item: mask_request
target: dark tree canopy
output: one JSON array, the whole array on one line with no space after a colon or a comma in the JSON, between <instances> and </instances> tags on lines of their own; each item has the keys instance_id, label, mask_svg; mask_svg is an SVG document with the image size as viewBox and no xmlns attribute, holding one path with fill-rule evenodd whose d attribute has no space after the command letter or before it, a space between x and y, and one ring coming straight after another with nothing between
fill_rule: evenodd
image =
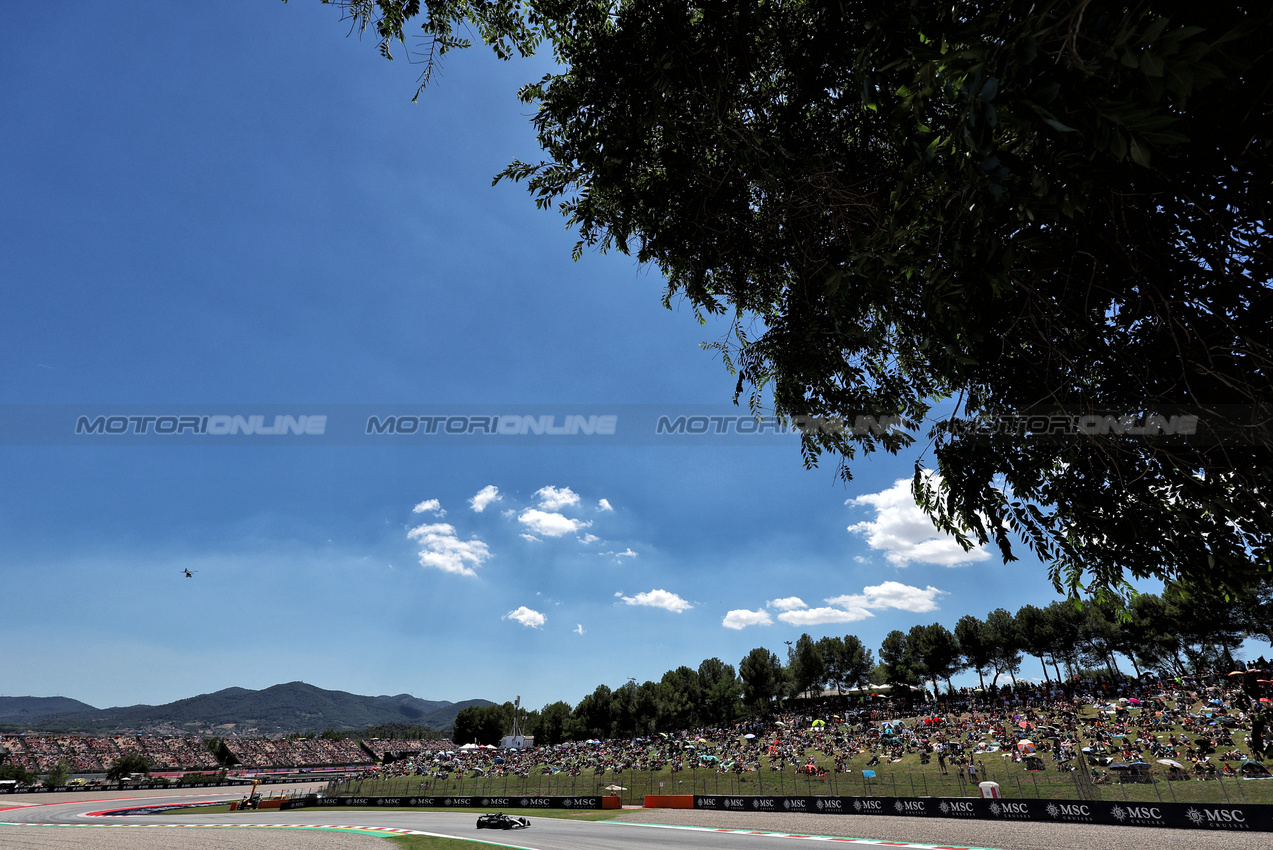
<instances>
[{"instance_id":1,"label":"dark tree canopy","mask_svg":"<svg viewBox=\"0 0 1273 850\"><path fill-rule=\"evenodd\" d=\"M147 756L140 753L125 753L107 770L106 777L108 781L118 781L132 774L138 774L149 775L154 762Z\"/></svg>"},{"instance_id":2,"label":"dark tree canopy","mask_svg":"<svg viewBox=\"0 0 1273 850\"><path fill-rule=\"evenodd\" d=\"M523 181L541 207L558 207L586 245L630 253L664 273L667 299L733 317L733 332L715 345L736 378L736 397L791 418L894 414L918 424L940 403L957 425L1038 410L1137 416L1184 411L1200 416L1199 437L1134 438L1123 434L1046 439L945 427L926 435L937 477L915 473L916 496L937 524L969 544L996 541L1006 559L1021 539L1049 564L1057 588L1122 589L1127 577L1156 577L1226 594L1269 580L1273 512L1269 323L1273 296L1269 226L1273 195L1273 6L1264 0L1209 3L1091 0L848 0L844 2L505 0L355 0L342 4L358 24L377 28L384 52L420 23L431 67L467 24L503 57L549 43L562 70L522 89L545 160L513 164L500 176ZM830 452L846 478L858 453L898 450L917 439L912 430L860 434L840 429L812 429L803 436L806 463ZM1248 427L1215 431L1225 417Z\"/></svg>"}]
</instances>

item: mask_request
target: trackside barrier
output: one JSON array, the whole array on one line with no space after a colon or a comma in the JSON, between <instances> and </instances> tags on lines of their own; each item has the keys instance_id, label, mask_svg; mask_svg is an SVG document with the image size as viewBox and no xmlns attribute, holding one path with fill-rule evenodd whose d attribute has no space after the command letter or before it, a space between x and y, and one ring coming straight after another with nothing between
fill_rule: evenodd
<instances>
[{"instance_id":1,"label":"trackside barrier","mask_svg":"<svg viewBox=\"0 0 1273 850\"><path fill-rule=\"evenodd\" d=\"M1114 826L1140 826L1250 832L1273 832L1273 804L1132 803L1113 801L1023 799L1019 800L927 797L923 798L889 797L786 797L693 795L694 809L742 812L801 812L827 814L953 818L1042 823L1084 823Z\"/></svg>"},{"instance_id":2,"label":"trackside barrier","mask_svg":"<svg viewBox=\"0 0 1273 850\"><path fill-rule=\"evenodd\" d=\"M621 808L620 798L597 796L560 796L548 797L514 796L497 797L491 796L404 796L400 797L378 796L331 796L308 795L283 801L282 809L320 807L466 808L527 809L594 809Z\"/></svg>"},{"instance_id":3,"label":"trackside barrier","mask_svg":"<svg viewBox=\"0 0 1273 850\"><path fill-rule=\"evenodd\" d=\"M694 795L645 795L644 808L694 809Z\"/></svg>"}]
</instances>

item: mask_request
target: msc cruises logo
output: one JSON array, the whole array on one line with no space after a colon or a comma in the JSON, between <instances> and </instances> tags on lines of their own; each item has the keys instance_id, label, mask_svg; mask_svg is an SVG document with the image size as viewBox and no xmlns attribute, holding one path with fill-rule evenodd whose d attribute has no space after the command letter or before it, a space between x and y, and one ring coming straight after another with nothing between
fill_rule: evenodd
<instances>
[{"instance_id":1,"label":"msc cruises logo","mask_svg":"<svg viewBox=\"0 0 1273 850\"><path fill-rule=\"evenodd\" d=\"M1249 829L1246 816L1242 809L1236 808L1214 808L1206 807L1200 808L1190 807L1186 812L1186 816L1195 826L1205 826L1211 828L1238 829Z\"/></svg>"}]
</instances>

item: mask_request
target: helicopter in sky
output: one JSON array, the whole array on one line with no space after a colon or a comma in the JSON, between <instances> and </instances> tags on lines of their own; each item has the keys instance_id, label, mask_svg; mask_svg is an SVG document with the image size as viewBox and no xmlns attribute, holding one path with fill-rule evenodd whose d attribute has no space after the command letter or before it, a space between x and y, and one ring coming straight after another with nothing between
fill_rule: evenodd
<instances>
[{"instance_id":1,"label":"helicopter in sky","mask_svg":"<svg viewBox=\"0 0 1273 850\"><path fill-rule=\"evenodd\" d=\"M194 573L199 571L192 571L187 568L183 568L182 572L186 578L193 578Z\"/></svg>"}]
</instances>

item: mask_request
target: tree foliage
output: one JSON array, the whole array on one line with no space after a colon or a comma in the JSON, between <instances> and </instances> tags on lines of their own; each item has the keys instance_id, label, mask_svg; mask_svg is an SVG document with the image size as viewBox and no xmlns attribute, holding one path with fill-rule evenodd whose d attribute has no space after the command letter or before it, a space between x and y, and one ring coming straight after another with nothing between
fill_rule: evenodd
<instances>
[{"instance_id":1,"label":"tree foliage","mask_svg":"<svg viewBox=\"0 0 1273 850\"><path fill-rule=\"evenodd\" d=\"M452 740L459 744L474 743L491 746L499 744L502 737L511 729L513 706L510 702L501 705L471 706L462 709L457 715L453 726Z\"/></svg>"},{"instance_id":2,"label":"tree foliage","mask_svg":"<svg viewBox=\"0 0 1273 850\"><path fill-rule=\"evenodd\" d=\"M46 785L52 787L65 786L74 772L70 764L66 759L59 759L50 769L45 776L44 781Z\"/></svg>"},{"instance_id":3,"label":"tree foliage","mask_svg":"<svg viewBox=\"0 0 1273 850\"><path fill-rule=\"evenodd\" d=\"M21 765L15 764L0 764L0 780L13 780L20 784L33 784L37 777Z\"/></svg>"},{"instance_id":4,"label":"tree foliage","mask_svg":"<svg viewBox=\"0 0 1273 850\"><path fill-rule=\"evenodd\" d=\"M972 614L959 618L954 633L961 650L961 654L966 666L975 670L978 674L981 686L984 690L985 685L984 674L991 664L992 648L987 642L987 634L985 624Z\"/></svg>"},{"instance_id":5,"label":"tree foliage","mask_svg":"<svg viewBox=\"0 0 1273 850\"><path fill-rule=\"evenodd\" d=\"M703 722L714 725L723 726L733 722L738 715L742 696L741 684L733 666L723 663L720 659L713 657L702 662L698 669L702 699L700 714Z\"/></svg>"},{"instance_id":6,"label":"tree foliage","mask_svg":"<svg viewBox=\"0 0 1273 850\"><path fill-rule=\"evenodd\" d=\"M999 608L989 613L984 623L985 635L983 639L990 649L990 660L995 672L995 677L991 684L996 684L1000 675L1007 672L1015 685L1016 679L1016 672L1020 669L1022 637L1013 614L1005 609Z\"/></svg>"},{"instance_id":7,"label":"tree foliage","mask_svg":"<svg viewBox=\"0 0 1273 850\"><path fill-rule=\"evenodd\" d=\"M766 711L775 697L780 696L784 675L783 667L778 657L766 648L759 647L752 650L740 663L739 672L742 682L742 696L744 703L755 711L762 712Z\"/></svg>"},{"instance_id":8,"label":"tree foliage","mask_svg":"<svg viewBox=\"0 0 1273 850\"><path fill-rule=\"evenodd\" d=\"M907 644L914 672L932 683L934 695L939 693L939 682L944 679L949 686L949 679L960 667L961 651L955 635L943 625L935 623L927 625L918 625L912 628L907 636Z\"/></svg>"},{"instance_id":9,"label":"tree foliage","mask_svg":"<svg viewBox=\"0 0 1273 850\"><path fill-rule=\"evenodd\" d=\"M884 682L894 687L916 685L919 681L916 659L907 633L900 630L892 630L884 637L879 651L880 667Z\"/></svg>"},{"instance_id":10,"label":"tree foliage","mask_svg":"<svg viewBox=\"0 0 1273 850\"><path fill-rule=\"evenodd\" d=\"M1141 416L1185 409L1200 415L1205 439L1138 439L1117 435L1032 440L1013 427L977 432L943 426L932 433L934 477L916 470L915 495L937 524L968 544L994 541L1009 560L1022 540L1047 561L1057 587L1122 590L1124 578L1157 576L1225 594L1269 578L1273 516L1273 444L1262 408L1272 401L1266 319L1273 311L1270 237L1273 56L1266 47L1273 11L1268 3L1081 0L695 2L560 0L350 0L341 4L360 28L374 28L384 55L418 23L425 37L425 80L442 53L469 43L456 34L467 25L502 58L549 43L561 70L522 88L545 159L511 164L500 176L524 182L538 206L560 209L585 245L631 253L666 277L665 303L684 298L696 311L731 315L733 331L715 345L736 380L736 397L791 418L894 414L917 424L948 399L953 426L1038 411ZM903 448L915 434L812 428L802 439L807 464L830 452L846 478L857 454ZM1245 426L1215 432L1226 417Z\"/></svg>"},{"instance_id":11,"label":"tree foliage","mask_svg":"<svg viewBox=\"0 0 1273 850\"><path fill-rule=\"evenodd\" d=\"M817 642L817 647L825 660L827 681L839 691L861 687L867 684L870 671L874 665L873 652L865 647L856 635L847 635L843 638L835 637L824 637Z\"/></svg>"},{"instance_id":12,"label":"tree foliage","mask_svg":"<svg viewBox=\"0 0 1273 850\"><path fill-rule=\"evenodd\" d=\"M113 763L106 773L107 781L118 781L132 774L142 774L148 776L153 765L152 759L140 753L126 753Z\"/></svg>"},{"instance_id":13,"label":"tree foliage","mask_svg":"<svg viewBox=\"0 0 1273 850\"><path fill-rule=\"evenodd\" d=\"M827 662L819 647L808 634L804 632L789 650L788 663L793 694L798 695L816 688L820 690L827 677Z\"/></svg>"}]
</instances>

